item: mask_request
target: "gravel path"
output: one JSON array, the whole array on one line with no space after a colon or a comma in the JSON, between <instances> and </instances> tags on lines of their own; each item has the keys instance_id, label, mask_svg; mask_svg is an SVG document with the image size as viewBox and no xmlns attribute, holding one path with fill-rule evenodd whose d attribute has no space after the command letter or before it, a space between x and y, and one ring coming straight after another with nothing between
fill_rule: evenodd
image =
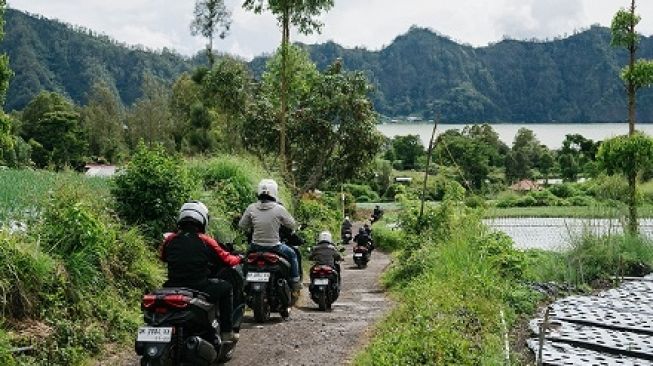
<instances>
[{"instance_id":1,"label":"gravel path","mask_svg":"<svg viewBox=\"0 0 653 366\"><path fill-rule=\"evenodd\" d=\"M325 364L337 365L348 364L357 351L368 341L370 327L391 308L391 303L385 296L379 281L381 275L390 263L390 257L386 254L375 251L366 269L358 271L353 264L350 244L347 249L345 262L341 264L343 271L343 283L340 296L330 312L320 312L310 298L308 292L308 284L306 283L297 307L292 310L290 320L283 322L275 313L270 323L260 325L254 322L251 312L247 312L236 353L228 366L258 365L291 365L295 366ZM96 365L127 366L135 366L139 364L133 353L128 352L111 360L106 360Z\"/></svg>"}]
</instances>

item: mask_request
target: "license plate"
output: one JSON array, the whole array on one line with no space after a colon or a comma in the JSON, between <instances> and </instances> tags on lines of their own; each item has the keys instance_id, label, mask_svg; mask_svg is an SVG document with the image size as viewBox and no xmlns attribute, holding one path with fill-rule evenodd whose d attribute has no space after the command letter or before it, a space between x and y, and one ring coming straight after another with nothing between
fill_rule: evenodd
<instances>
[{"instance_id":1,"label":"license plate","mask_svg":"<svg viewBox=\"0 0 653 366\"><path fill-rule=\"evenodd\" d=\"M170 342L172 338L173 331L173 327L139 327L137 341L143 342L166 343Z\"/></svg>"},{"instance_id":2,"label":"license plate","mask_svg":"<svg viewBox=\"0 0 653 366\"><path fill-rule=\"evenodd\" d=\"M323 278L317 278L319 279L314 279L313 284L316 285L328 285L329 283L329 279Z\"/></svg>"},{"instance_id":3,"label":"license plate","mask_svg":"<svg viewBox=\"0 0 653 366\"><path fill-rule=\"evenodd\" d=\"M363 257L363 253L356 253L355 252L354 257Z\"/></svg>"},{"instance_id":4,"label":"license plate","mask_svg":"<svg viewBox=\"0 0 653 366\"><path fill-rule=\"evenodd\" d=\"M270 277L270 273L258 272L251 272L247 273L246 281L249 282L268 282Z\"/></svg>"}]
</instances>

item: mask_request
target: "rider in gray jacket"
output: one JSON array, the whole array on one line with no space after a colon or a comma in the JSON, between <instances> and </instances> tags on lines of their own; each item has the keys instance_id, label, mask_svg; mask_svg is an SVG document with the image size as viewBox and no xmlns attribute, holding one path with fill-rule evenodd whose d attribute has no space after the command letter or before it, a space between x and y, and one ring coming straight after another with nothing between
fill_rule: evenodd
<instances>
[{"instance_id":1,"label":"rider in gray jacket","mask_svg":"<svg viewBox=\"0 0 653 366\"><path fill-rule=\"evenodd\" d=\"M282 226L293 230L297 227L295 220L285 208L277 202L278 196L278 187L276 181L269 179L264 179L259 183L258 194L259 201L250 205L241 218L239 223L239 227L247 231L252 230L252 235L251 250L259 252L268 251L273 251L278 253L289 259L291 266L291 287L295 290L301 288L298 259L294 250L281 242L279 231Z\"/></svg>"}]
</instances>

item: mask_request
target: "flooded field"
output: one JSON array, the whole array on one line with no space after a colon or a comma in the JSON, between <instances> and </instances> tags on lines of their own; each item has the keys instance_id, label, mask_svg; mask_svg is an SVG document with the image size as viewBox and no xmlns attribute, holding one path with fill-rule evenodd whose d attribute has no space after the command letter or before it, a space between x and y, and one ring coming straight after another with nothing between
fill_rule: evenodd
<instances>
[{"instance_id":1,"label":"flooded field","mask_svg":"<svg viewBox=\"0 0 653 366\"><path fill-rule=\"evenodd\" d=\"M619 233L623 232L623 226L621 220L595 219L553 218L498 218L483 221L490 227L504 232L513 238L516 247L522 249L562 250L569 245L570 239L588 231L597 234ZM642 233L653 239L653 219L641 219L640 224Z\"/></svg>"}]
</instances>

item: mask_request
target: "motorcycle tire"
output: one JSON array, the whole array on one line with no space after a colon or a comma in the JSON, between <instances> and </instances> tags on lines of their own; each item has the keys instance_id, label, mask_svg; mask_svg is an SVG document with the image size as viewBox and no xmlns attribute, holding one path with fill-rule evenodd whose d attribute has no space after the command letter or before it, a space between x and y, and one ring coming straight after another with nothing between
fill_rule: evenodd
<instances>
[{"instance_id":1,"label":"motorcycle tire","mask_svg":"<svg viewBox=\"0 0 653 366\"><path fill-rule=\"evenodd\" d=\"M289 318L290 317L290 313L291 307L290 307L283 309L279 312L281 317L284 319L284 320Z\"/></svg>"},{"instance_id":2,"label":"motorcycle tire","mask_svg":"<svg viewBox=\"0 0 653 366\"><path fill-rule=\"evenodd\" d=\"M318 297L318 307L320 311L326 311L327 309L327 296L325 291L321 291Z\"/></svg>"},{"instance_id":3,"label":"motorcycle tire","mask_svg":"<svg viewBox=\"0 0 653 366\"><path fill-rule=\"evenodd\" d=\"M356 263L358 269L363 269L366 265L361 262L357 262L359 263Z\"/></svg>"},{"instance_id":4,"label":"motorcycle tire","mask_svg":"<svg viewBox=\"0 0 653 366\"><path fill-rule=\"evenodd\" d=\"M233 343L235 344L230 345L230 347L227 351L222 354L222 350L221 353L216 360L215 363L217 365L230 361L232 359L235 352L235 347L237 343ZM225 347L224 345L223 348Z\"/></svg>"},{"instance_id":5,"label":"motorcycle tire","mask_svg":"<svg viewBox=\"0 0 653 366\"><path fill-rule=\"evenodd\" d=\"M266 294L263 292L259 292L253 299L252 310L253 310L255 321L258 323L264 323L270 319L270 307L267 301Z\"/></svg>"}]
</instances>

